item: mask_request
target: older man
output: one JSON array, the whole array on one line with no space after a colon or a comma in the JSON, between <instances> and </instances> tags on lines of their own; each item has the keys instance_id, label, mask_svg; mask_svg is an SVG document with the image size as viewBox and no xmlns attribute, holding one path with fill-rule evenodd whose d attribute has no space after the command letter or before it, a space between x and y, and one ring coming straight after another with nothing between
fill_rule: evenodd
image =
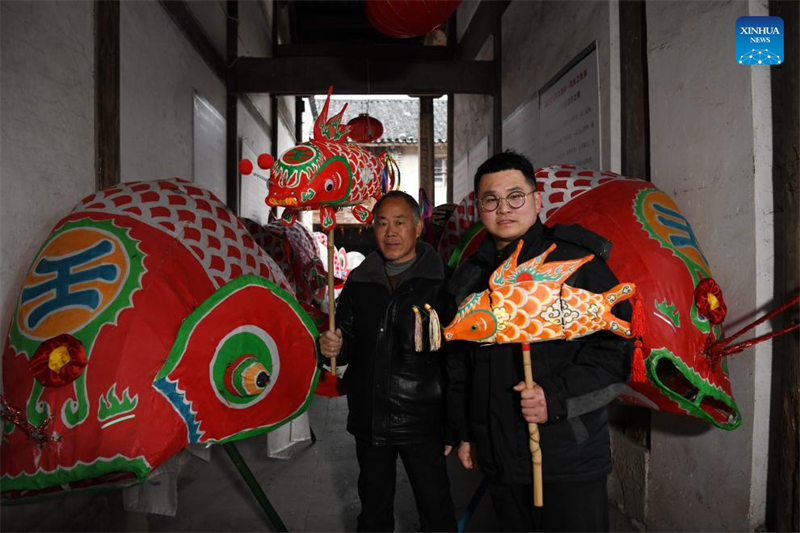
<instances>
[{"instance_id":1,"label":"older man","mask_svg":"<svg viewBox=\"0 0 800 533\"><path fill-rule=\"evenodd\" d=\"M349 276L337 304L337 331L323 333L320 338L321 353L327 358L338 357L339 364L349 364L345 377L349 410L347 429L356 438L356 451L360 469L358 488L362 506L358 521L358 531L393 531L396 465L398 454L404 465L414 493L422 531L455 531L456 527L444 452L444 434L443 365L441 352L431 351L428 339L428 316L422 311L422 328L415 328L415 307L423 310L426 303L441 311L452 307L447 295L445 268L432 247L416 241L422 230L417 201L405 193L393 191L381 198L374 207L374 225L378 251L371 254ZM422 352L415 350L415 330L425 332Z\"/></svg>"}]
</instances>

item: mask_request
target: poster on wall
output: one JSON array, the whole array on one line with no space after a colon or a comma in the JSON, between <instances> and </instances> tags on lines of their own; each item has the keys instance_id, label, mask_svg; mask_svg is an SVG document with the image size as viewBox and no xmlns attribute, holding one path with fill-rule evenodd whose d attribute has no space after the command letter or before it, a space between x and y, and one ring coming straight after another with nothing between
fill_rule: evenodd
<instances>
[{"instance_id":1,"label":"poster on wall","mask_svg":"<svg viewBox=\"0 0 800 533\"><path fill-rule=\"evenodd\" d=\"M541 155L539 147L539 103L538 94L535 95L520 106L503 121L502 131L503 149L515 151L529 158L536 169L542 166L539 162Z\"/></svg>"},{"instance_id":2,"label":"poster on wall","mask_svg":"<svg viewBox=\"0 0 800 533\"><path fill-rule=\"evenodd\" d=\"M253 170L249 175L240 175L240 202L239 200L240 211L239 216L256 222L262 226L268 223L270 209L266 204L264 200L267 196L269 172L262 169L255 164ZM244 140L240 139L241 147L241 155L240 159L247 159L250 161L257 161L257 155Z\"/></svg>"},{"instance_id":3,"label":"poster on wall","mask_svg":"<svg viewBox=\"0 0 800 533\"><path fill-rule=\"evenodd\" d=\"M193 181L199 185L213 192L222 202L226 202L226 173L225 169L226 153L225 147L226 131L226 125L225 118L204 98L195 91L194 97L193 132Z\"/></svg>"},{"instance_id":4,"label":"poster on wall","mask_svg":"<svg viewBox=\"0 0 800 533\"><path fill-rule=\"evenodd\" d=\"M539 128L540 156L535 158L537 167L556 164L572 164L588 168L602 168L599 107L598 61L596 47L594 43L571 61L564 69L539 91Z\"/></svg>"}]
</instances>

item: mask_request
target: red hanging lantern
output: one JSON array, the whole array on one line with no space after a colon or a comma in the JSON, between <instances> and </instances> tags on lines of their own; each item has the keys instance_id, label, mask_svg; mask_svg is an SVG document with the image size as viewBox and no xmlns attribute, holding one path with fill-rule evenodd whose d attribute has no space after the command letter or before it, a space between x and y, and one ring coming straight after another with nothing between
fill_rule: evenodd
<instances>
[{"instance_id":1,"label":"red hanging lantern","mask_svg":"<svg viewBox=\"0 0 800 533\"><path fill-rule=\"evenodd\" d=\"M407 38L423 36L440 26L453 14L460 4L462 0L366 0L366 14L371 24L380 32L391 37L400 38Z\"/></svg>"},{"instance_id":2,"label":"red hanging lantern","mask_svg":"<svg viewBox=\"0 0 800 533\"><path fill-rule=\"evenodd\" d=\"M367 113L360 113L357 117L347 122L350 129L349 138L356 142L363 143L374 142L382 136L383 132L383 126L381 122Z\"/></svg>"}]
</instances>

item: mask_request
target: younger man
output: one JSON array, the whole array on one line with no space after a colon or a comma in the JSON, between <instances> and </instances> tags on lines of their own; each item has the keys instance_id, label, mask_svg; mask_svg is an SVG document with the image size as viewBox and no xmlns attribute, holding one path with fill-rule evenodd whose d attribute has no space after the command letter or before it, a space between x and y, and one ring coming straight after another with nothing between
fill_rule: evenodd
<instances>
[{"instance_id":1,"label":"younger man","mask_svg":"<svg viewBox=\"0 0 800 533\"><path fill-rule=\"evenodd\" d=\"M607 531L609 527L606 478L612 467L606 407L621 391L628 380L632 343L608 332L601 332L573 341L555 341L531 344L534 389L525 391L521 349L517 344L476 345L462 342L466 357L449 359L448 412L452 429L462 440L457 453L463 465L470 470L477 463L491 481L490 492L502 531ZM487 289L489 276L513 252L521 238L524 242L518 264L542 254L552 243L558 244L547 261L559 261L608 252L608 241L578 226L548 228L537 218L542 205L531 163L522 155L508 151L491 157L478 168L474 183L481 219L488 233L476 253L459 266L448 287L457 305L469 294ZM598 257L583 266L566 283L598 293L611 289L618 282L603 260ZM529 449L528 422L539 423L544 489L544 507L535 509L532 504L532 463ZM621 319L630 319L630 305L618 304Z\"/></svg>"}]
</instances>

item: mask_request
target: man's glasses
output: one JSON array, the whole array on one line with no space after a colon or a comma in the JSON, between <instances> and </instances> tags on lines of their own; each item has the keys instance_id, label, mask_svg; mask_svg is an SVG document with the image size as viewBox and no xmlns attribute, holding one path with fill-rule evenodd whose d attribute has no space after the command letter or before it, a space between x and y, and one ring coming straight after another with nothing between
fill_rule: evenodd
<instances>
[{"instance_id":1,"label":"man's glasses","mask_svg":"<svg viewBox=\"0 0 800 533\"><path fill-rule=\"evenodd\" d=\"M510 208L519 209L525 205L527 196L535 193L537 191L532 191L528 193L524 193L520 191L516 191L503 198L493 195L487 195L477 201L483 211L492 212L499 208L501 201L506 201Z\"/></svg>"}]
</instances>

